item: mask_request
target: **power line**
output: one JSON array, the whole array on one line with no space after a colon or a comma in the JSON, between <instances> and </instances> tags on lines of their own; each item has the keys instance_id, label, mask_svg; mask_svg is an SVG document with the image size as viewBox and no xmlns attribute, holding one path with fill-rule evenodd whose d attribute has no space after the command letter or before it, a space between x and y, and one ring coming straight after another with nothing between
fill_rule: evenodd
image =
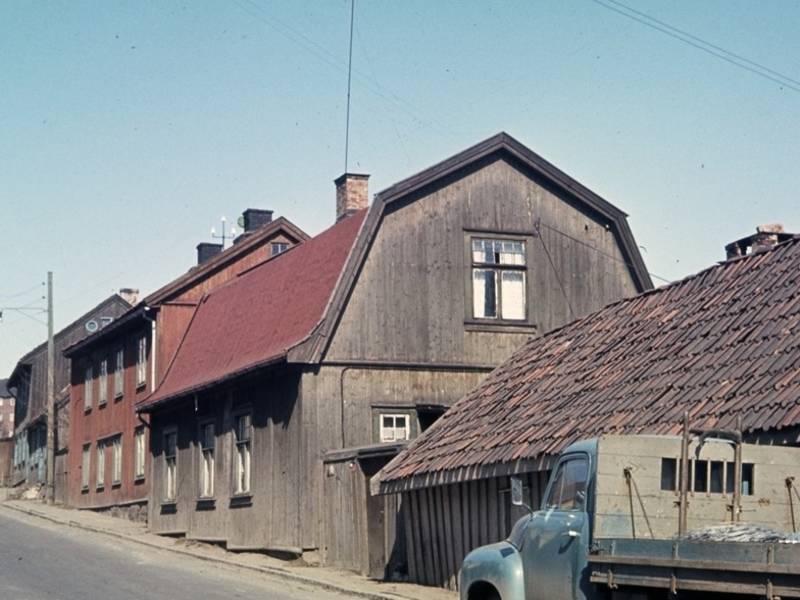
<instances>
[{"instance_id":1,"label":"power line","mask_svg":"<svg viewBox=\"0 0 800 600\"><path fill-rule=\"evenodd\" d=\"M570 312L573 319L575 319L576 315L557 268L556 267L551 255L539 228L539 223L536 223L535 225L539 239L541 243L561 290Z\"/></svg>"},{"instance_id":2,"label":"power line","mask_svg":"<svg viewBox=\"0 0 800 600\"><path fill-rule=\"evenodd\" d=\"M353 37L354 15L355 0L351 0L350 30L349 47L348 72L347 87L346 127L345 150L345 166L344 173L348 172L349 131L350 123L351 88L352 72Z\"/></svg>"},{"instance_id":3,"label":"power line","mask_svg":"<svg viewBox=\"0 0 800 600\"><path fill-rule=\"evenodd\" d=\"M4 294L0 295L0 299L4 299L4 300L17 298L28 294L44 286L44 282L42 282L28 289L10 294Z\"/></svg>"},{"instance_id":4,"label":"power line","mask_svg":"<svg viewBox=\"0 0 800 600\"><path fill-rule=\"evenodd\" d=\"M769 80L795 92L800 92L800 82L765 66L720 47L654 18L642 12L631 8L615 0L591 0L595 3L607 9L655 30L742 69ZM623 10L605 2L610 2L626 10Z\"/></svg>"}]
</instances>

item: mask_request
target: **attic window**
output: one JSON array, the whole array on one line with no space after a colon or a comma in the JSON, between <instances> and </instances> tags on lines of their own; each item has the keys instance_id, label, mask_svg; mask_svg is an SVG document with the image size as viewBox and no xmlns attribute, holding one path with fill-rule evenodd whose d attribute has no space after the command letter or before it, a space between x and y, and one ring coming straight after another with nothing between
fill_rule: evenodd
<instances>
[{"instance_id":1,"label":"attic window","mask_svg":"<svg viewBox=\"0 0 800 600\"><path fill-rule=\"evenodd\" d=\"M526 241L515 239L494 239L473 237L471 241L473 317L477 319L493 319L522 321L526 319Z\"/></svg>"},{"instance_id":2,"label":"attic window","mask_svg":"<svg viewBox=\"0 0 800 600\"><path fill-rule=\"evenodd\" d=\"M289 249L289 244L284 242L272 242L271 245L271 256L274 256L284 252Z\"/></svg>"}]
</instances>

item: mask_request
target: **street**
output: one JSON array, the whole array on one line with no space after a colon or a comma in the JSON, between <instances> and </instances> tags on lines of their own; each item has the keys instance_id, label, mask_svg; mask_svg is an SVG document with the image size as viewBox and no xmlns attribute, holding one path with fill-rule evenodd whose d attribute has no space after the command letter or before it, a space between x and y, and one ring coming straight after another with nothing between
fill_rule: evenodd
<instances>
[{"instance_id":1,"label":"street","mask_svg":"<svg viewBox=\"0 0 800 600\"><path fill-rule=\"evenodd\" d=\"M296 600L313 597L318 600L341 600L342 596L253 573L139 546L133 543L58 525L3 511L0 517L0 598L7 600L229 600L241 598L264 600Z\"/></svg>"}]
</instances>

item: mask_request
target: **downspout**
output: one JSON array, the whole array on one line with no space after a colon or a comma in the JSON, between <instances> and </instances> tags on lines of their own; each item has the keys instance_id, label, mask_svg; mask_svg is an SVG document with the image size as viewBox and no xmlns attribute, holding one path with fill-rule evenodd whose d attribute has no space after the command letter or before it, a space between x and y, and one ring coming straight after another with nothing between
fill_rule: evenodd
<instances>
[{"instance_id":1,"label":"downspout","mask_svg":"<svg viewBox=\"0 0 800 600\"><path fill-rule=\"evenodd\" d=\"M340 374L340 400L341 422L341 447L346 448L346 439L345 416L345 406L344 385L344 381L346 373L353 368L348 366L343 368Z\"/></svg>"},{"instance_id":2,"label":"downspout","mask_svg":"<svg viewBox=\"0 0 800 600\"><path fill-rule=\"evenodd\" d=\"M148 316L152 309L150 306L145 306L143 315L146 320L150 321L151 325L151 389L151 393L155 391L156 387L156 369L157 343L157 333L156 320L154 316Z\"/></svg>"}]
</instances>

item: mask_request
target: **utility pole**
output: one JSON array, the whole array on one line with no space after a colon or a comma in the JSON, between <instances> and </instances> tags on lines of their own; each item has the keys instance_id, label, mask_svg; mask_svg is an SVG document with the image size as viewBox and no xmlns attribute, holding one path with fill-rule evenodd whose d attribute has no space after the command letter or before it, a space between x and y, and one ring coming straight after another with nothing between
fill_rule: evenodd
<instances>
[{"instance_id":1,"label":"utility pole","mask_svg":"<svg viewBox=\"0 0 800 600\"><path fill-rule=\"evenodd\" d=\"M48 329L47 348L47 369L46 390L47 412L47 442L46 473L46 501L50 504L54 503L55 493L55 449L57 426L55 412L55 391L54 372L55 366L53 300L53 275L51 270L47 272L47 325Z\"/></svg>"}]
</instances>

